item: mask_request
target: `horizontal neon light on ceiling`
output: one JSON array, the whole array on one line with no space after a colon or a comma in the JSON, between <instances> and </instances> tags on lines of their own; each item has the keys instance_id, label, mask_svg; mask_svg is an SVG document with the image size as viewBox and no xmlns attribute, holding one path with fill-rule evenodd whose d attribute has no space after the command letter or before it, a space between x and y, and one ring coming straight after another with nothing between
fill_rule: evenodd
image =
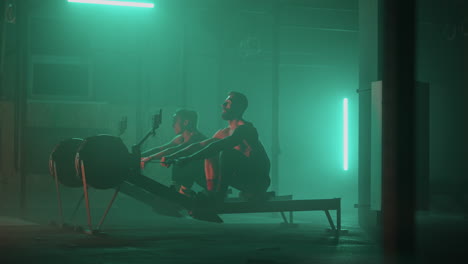
<instances>
[{"instance_id":1,"label":"horizontal neon light on ceiling","mask_svg":"<svg viewBox=\"0 0 468 264\"><path fill-rule=\"evenodd\" d=\"M80 3L93 4L109 5L120 6L136 7L147 8L154 8L154 4L152 3L133 2L123 1L103 0L68 0L68 2Z\"/></svg>"}]
</instances>

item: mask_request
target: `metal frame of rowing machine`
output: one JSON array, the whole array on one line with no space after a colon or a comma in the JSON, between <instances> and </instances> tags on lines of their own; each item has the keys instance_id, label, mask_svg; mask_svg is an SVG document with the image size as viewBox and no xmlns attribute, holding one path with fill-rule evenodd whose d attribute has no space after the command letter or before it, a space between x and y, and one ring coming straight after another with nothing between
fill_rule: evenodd
<instances>
[{"instance_id":1,"label":"metal frame of rowing machine","mask_svg":"<svg viewBox=\"0 0 468 264\"><path fill-rule=\"evenodd\" d=\"M335 233L336 238L342 233L346 233L346 230L342 230L341 225L341 198L335 198L331 199L322 199L300 200L275 200L256 202L225 202L222 207L217 210L217 214L227 214L250 213L273 212L281 212L285 225L293 225L293 212L302 211L324 211L330 226L330 230ZM336 227L330 214L330 210L336 210ZM284 212L289 212L289 222L284 213Z\"/></svg>"}]
</instances>

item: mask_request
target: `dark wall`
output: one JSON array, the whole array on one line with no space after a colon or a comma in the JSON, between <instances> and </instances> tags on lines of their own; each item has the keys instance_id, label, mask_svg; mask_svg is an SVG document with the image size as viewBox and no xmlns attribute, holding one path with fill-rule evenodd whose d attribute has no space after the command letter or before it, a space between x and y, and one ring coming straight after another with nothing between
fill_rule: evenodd
<instances>
[{"instance_id":1,"label":"dark wall","mask_svg":"<svg viewBox=\"0 0 468 264\"><path fill-rule=\"evenodd\" d=\"M358 1L313 1L305 5L293 4L282 9L281 15L280 34L280 142L281 151L280 162L280 190L285 193L292 193L301 198L342 197L345 209L352 210L352 205L356 202L357 166L357 122L358 98L355 92L358 88L358 66L359 50ZM349 170L343 170L343 98L349 99Z\"/></svg>"},{"instance_id":2,"label":"dark wall","mask_svg":"<svg viewBox=\"0 0 468 264\"><path fill-rule=\"evenodd\" d=\"M468 88L465 81L466 62L463 56L465 48L466 35L461 31L465 23L468 13L464 1L419 1L417 31L417 79L430 84L430 190L433 209L442 210L461 210L460 206L467 189L466 149L468 145L466 140L467 130L466 114L467 110L465 100Z\"/></svg>"},{"instance_id":3,"label":"dark wall","mask_svg":"<svg viewBox=\"0 0 468 264\"><path fill-rule=\"evenodd\" d=\"M419 200L423 193L429 201L429 208L433 210L461 212L466 205L467 182L466 177L467 138L466 105L464 101L468 90L466 84L466 61L464 56L466 52L466 37L464 30L466 23L467 10L465 1L417 1L416 36L416 81L429 84L429 140L428 144L429 148L428 176L429 184L428 188L415 190ZM371 1L361 0L360 5L360 92L359 165L359 199L360 223L367 228L380 227L379 210L370 210L372 185L371 164L371 103L370 82L381 79L382 62L380 57L382 46L382 32L379 28L381 9L378 1ZM424 182L419 180L418 187L424 186Z\"/></svg>"}]
</instances>

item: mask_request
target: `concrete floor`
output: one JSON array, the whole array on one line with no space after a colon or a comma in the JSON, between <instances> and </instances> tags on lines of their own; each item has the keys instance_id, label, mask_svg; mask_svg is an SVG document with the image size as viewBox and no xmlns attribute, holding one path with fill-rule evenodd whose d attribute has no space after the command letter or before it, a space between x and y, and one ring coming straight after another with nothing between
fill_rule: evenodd
<instances>
[{"instance_id":1,"label":"concrete floor","mask_svg":"<svg viewBox=\"0 0 468 264\"><path fill-rule=\"evenodd\" d=\"M30 223L13 218L2 217L1 238L0 245L3 251L1 263L72 263L377 263L380 257L378 246L367 238L365 234L357 226L352 217L344 216L343 227L349 230L349 234L342 236L337 244L332 233L326 232L328 224L323 212L306 213L296 216L298 227L285 227L280 225L281 218L273 214L228 215L222 216L226 223L220 224L208 223L190 219L171 218L159 216L140 218L112 212L104 228L107 235L102 237L90 236L69 231L61 231L49 225Z\"/></svg>"},{"instance_id":2,"label":"concrete floor","mask_svg":"<svg viewBox=\"0 0 468 264\"><path fill-rule=\"evenodd\" d=\"M328 225L324 212L296 213L297 227L285 227L280 225L281 219L277 214L259 214L225 215L223 224L201 222L196 220L144 215L115 210L110 215L104 227L107 236L91 236L71 231L60 230L45 223L48 216L37 217L37 223L20 220L12 217L0 217L0 263L84 263L88 264L123 263L244 263L252 264L283 263L383 263L380 247L373 241L358 227L356 214L350 213L343 213L343 226L349 233L341 236L337 243L332 234L325 231ZM426 213L418 217L418 253L416 259L409 262L432 263L463 256L466 250L467 220L464 216Z\"/></svg>"}]
</instances>

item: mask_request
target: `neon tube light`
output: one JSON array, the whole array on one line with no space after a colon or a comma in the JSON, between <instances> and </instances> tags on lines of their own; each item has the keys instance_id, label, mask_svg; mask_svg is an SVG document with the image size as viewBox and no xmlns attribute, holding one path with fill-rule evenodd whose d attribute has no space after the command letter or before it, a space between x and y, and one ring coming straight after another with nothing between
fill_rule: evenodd
<instances>
[{"instance_id":1,"label":"neon tube light","mask_svg":"<svg viewBox=\"0 0 468 264\"><path fill-rule=\"evenodd\" d=\"M120 6L136 7L149 8L154 8L154 4L152 3L131 2L122 1L104 0L68 0L68 2L80 3L93 4L109 5Z\"/></svg>"},{"instance_id":2,"label":"neon tube light","mask_svg":"<svg viewBox=\"0 0 468 264\"><path fill-rule=\"evenodd\" d=\"M343 168L346 172L348 169L348 100L346 97L343 101Z\"/></svg>"}]
</instances>

